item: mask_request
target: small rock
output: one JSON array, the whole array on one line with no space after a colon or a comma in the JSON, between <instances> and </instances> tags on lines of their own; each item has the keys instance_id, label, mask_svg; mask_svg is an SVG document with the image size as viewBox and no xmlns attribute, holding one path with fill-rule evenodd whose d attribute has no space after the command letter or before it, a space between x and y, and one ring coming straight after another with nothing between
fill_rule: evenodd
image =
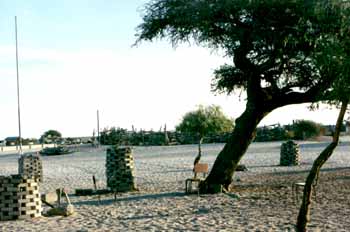
<instances>
[{"instance_id":1,"label":"small rock","mask_svg":"<svg viewBox=\"0 0 350 232\"><path fill-rule=\"evenodd\" d=\"M57 202L58 198L56 192L49 192L45 194L43 194L41 195L41 199L51 204L55 204L53 203Z\"/></svg>"},{"instance_id":2,"label":"small rock","mask_svg":"<svg viewBox=\"0 0 350 232\"><path fill-rule=\"evenodd\" d=\"M75 212L74 206L72 204L68 204L65 208L65 216L69 216L74 214Z\"/></svg>"}]
</instances>

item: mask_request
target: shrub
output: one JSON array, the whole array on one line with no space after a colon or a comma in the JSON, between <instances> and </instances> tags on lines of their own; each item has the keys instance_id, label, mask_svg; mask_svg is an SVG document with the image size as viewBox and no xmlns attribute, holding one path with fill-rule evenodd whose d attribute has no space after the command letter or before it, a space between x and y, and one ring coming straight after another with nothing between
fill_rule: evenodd
<instances>
[{"instance_id":1,"label":"shrub","mask_svg":"<svg viewBox=\"0 0 350 232\"><path fill-rule=\"evenodd\" d=\"M47 148L44 148L44 149L40 151L40 154L49 156L56 155L61 155L68 154L73 152L66 148L61 146L57 147Z\"/></svg>"},{"instance_id":2,"label":"shrub","mask_svg":"<svg viewBox=\"0 0 350 232\"><path fill-rule=\"evenodd\" d=\"M294 133L294 138L292 139L297 139L301 140L313 137L318 136L320 135L321 127L321 125L315 122L308 120L297 120L295 121L294 121L291 128Z\"/></svg>"}]
</instances>

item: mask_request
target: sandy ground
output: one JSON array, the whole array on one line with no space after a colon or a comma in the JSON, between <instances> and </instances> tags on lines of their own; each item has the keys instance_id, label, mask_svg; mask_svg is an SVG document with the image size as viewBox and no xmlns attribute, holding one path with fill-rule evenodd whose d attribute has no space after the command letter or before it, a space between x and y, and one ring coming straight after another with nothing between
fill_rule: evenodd
<instances>
[{"instance_id":1,"label":"sandy ground","mask_svg":"<svg viewBox=\"0 0 350 232\"><path fill-rule=\"evenodd\" d=\"M103 195L100 202L97 197L78 197L73 195L75 188L92 188L92 175L96 175L100 188L105 188L105 152L101 150L86 149L73 154L51 157L42 157L44 169L44 182L41 187L41 193L52 191L59 187L67 188L77 213L69 217L43 217L30 220L0 222L0 231L295 231L294 227L300 203L293 198L291 187L293 183L304 180L314 159L327 144L327 142L301 142L302 165L295 167L279 167L280 141L269 143L254 143L249 149L242 161L248 168L248 172L237 172L234 177L234 193L210 195L184 195L184 180L192 175L192 163L197 151L195 146L145 147L134 147L134 155L136 170L136 182L140 192L124 193L118 194L116 202L112 195ZM311 220L308 231L350 231L350 142L346 139L339 146L332 157L323 168L317 188L317 202L312 203ZM17 154L0 154L0 175L17 174ZM202 162L208 162L211 167L223 144L214 144L204 145Z\"/></svg>"}]
</instances>

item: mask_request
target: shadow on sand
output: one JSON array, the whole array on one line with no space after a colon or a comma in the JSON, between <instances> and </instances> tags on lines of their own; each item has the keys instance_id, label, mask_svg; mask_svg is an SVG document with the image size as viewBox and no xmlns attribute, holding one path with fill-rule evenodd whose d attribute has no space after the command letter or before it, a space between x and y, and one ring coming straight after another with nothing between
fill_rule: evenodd
<instances>
[{"instance_id":1,"label":"shadow on sand","mask_svg":"<svg viewBox=\"0 0 350 232\"><path fill-rule=\"evenodd\" d=\"M276 172L266 173L268 174L272 174L280 176L287 175L291 175L296 174L294 175L301 174L309 173L309 170L301 170L299 171L286 171ZM335 168L325 168L321 169L321 172L334 172L339 171L346 170L350 171L350 167L337 167Z\"/></svg>"},{"instance_id":2,"label":"shadow on sand","mask_svg":"<svg viewBox=\"0 0 350 232\"><path fill-rule=\"evenodd\" d=\"M303 143L299 145L301 149L302 148L311 148L324 147L328 146L331 142L332 141L328 141L326 142L309 143ZM350 145L350 141L340 141L338 145L338 146L342 147L340 146L348 146Z\"/></svg>"},{"instance_id":3,"label":"shadow on sand","mask_svg":"<svg viewBox=\"0 0 350 232\"><path fill-rule=\"evenodd\" d=\"M129 196L123 197L119 195L115 201L113 198L114 198L113 194L100 195L104 197L108 196L112 199L105 199L98 200L98 196L94 196L94 199L85 200L73 203L75 204L73 205L91 205L89 206L107 205L112 204L116 202L120 202L124 201L125 202L138 201L150 199L169 198L177 197L181 197L185 196L185 192L163 192L165 193L147 194L142 194L133 196Z\"/></svg>"}]
</instances>

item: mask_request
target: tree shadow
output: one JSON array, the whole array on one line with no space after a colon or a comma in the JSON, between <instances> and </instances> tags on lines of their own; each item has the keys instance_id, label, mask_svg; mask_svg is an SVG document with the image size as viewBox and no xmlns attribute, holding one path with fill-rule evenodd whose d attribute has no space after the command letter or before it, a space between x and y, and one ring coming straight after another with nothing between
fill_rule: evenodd
<instances>
[{"instance_id":1,"label":"tree shadow","mask_svg":"<svg viewBox=\"0 0 350 232\"><path fill-rule=\"evenodd\" d=\"M300 170L296 171L285 171L275 172L265 173L268 174L278 175L280 176L287 175L291 175L295 174L295 175L308 173L311 171L309 170ZM333 172L337 171L348 170L350 171L350 167L337 167L335 168L323 168L322 167L321 172Z\"/></svg>"},{"instance_id":2,"label":"tree shadow","mask_svg":"<svg viewBox=\"0 0 350 232\"><path fill-rule=\"evenodd\" d=\"M253 166L247 165L248 171L250 170L248 169L255 168L263 168L278 167L283 167L279 165L251 165ZM241 170L240 172L242 172Z\"/></svg>"},{"instance_id":3,"label":"tree shadow","mask_svg":"<svg viewBox=\"0 0 350 232\"><path fill-rule=\"evenodd\" d=\"M107 196L111 196L111 199L104 199L98 200L98 196L94 196L95 199L86 200L75 202L74 201L74 205L88 205L93 206L104 205L108 205L112 204L116 202L125 202L138 201L150 199L168 198L175 197L181 197L185 196L185 192L165 192L161 193L151 194L146 194L130 196L122 197L118 197L118 193L115 201L114 198L113 194L108 194ZM106 196L107 195L102 195L102 196Z\"/></svg>"},{"instance_id":4,"label":"tree shadow","mask_svg":"<svg viewBox=\"0 0 350 232\"><path fill-rule=\"evenodd\" d=\"M187 172L191 172L194 170L190 168L186 168L188 169L176 169L164 171L157 171L152 173L163 173L161 174L168 173L177 173L181 172L182 173Z\"/></svg>"},{"instance_id":5,"label":"tree shadow","mask_svg":"<svg viewBox=\"0 0 350 232\"><path fill-rule=\"evenodd\" d=\"M297 167L295 166L282 166L277 164L273 165L266 164L268 165L250 165L252 166L247 165L248 171L250 170L248 169L257 168L280 168ZM299 167L310 165L313 165L313 162L311 161L309 162L300 162L300 165L296 166ZM327 164L334 164L337 162L331 161L327 161ZM321 170L325 170L327 169L323 169ZM287 172L291 172L293 171L289 171ZM275 173L274 171L273 173Z\"/></svg>"},{"instance_id":6,"label":"tree shadow","mask_svg":"<svg viewBox=\"0 0 350 232\"><path fill-rule=\"evenodd\" d=\"M303 143L299 145L301 149L302 148L311 148L324 147L328 146L331 142L330 140L329 142L325 142L309 143ZM350 141L340 141L338 145L339 146L348 146L350 145Z\"/></svg>"}]
</instances>

